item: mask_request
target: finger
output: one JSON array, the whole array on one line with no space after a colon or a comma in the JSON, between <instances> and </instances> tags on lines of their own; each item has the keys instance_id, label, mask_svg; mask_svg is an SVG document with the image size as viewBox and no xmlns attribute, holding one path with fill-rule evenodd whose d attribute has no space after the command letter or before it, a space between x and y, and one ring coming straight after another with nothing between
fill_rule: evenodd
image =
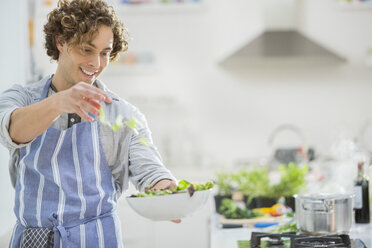
<instances>
[{"instance_id":1,"label":"finger","mask_svg":"<svg viewBox=\"0 0 372 248\"><path fill-rule=\"evenodd\" d=\"M95 120L84 111L80 108L78 107L75 112L77 114L83 119L89 122L93 122L91 121Z\"/></svg>"},{"instance_id":2,"label":"finger","mask_svg":"<svg viewBox=\"0 0 372 248\"><path fill-rule=\"evenodd\" d=\"M101 104L97 101L92 99L83 97L83 101L84 100L95 107L95 108L99 110L101 108Z\"/></svg>"},{"instance_id":3,"label":"finger","mask_svg":"<svg viewBox=\"0 0 372 248\"><path fill-rule=\"evenodd\" d=\"M181 219L176 219L178 220L171 220L172 222L177 224L181 223Z\"/></svg>"},{"instance_id":4,"label":"finger","mask_svg":"<svg viewBox=\"0 0 372 248\"><path fill-rule=\"evenodd\" d=\"M97 116L100 114L100 104L96 103L98 102L92 103L93 100L84 99L80 99L82 100L79 103L79 107L83 110L87 112L89 112Z\"/></svg>"},{"instance_id":5,"label":"finger","mask_svg":"<svg viewBox=\"0 0 372 248\"><path fill-rule=\"evenodd\" d=\"M87 98L92 99L98 101L104 101L108 96L101 90L95 87L89 85L85 83L86 84L81 84L75 87L72 87L71 90L75 96L75 97L82 98Z\"/></svg>"},{"instance_id":6,"label":"finger","mask_svg":"<svg viewBox=\"0 0 372 248\"><path fill-rule=\"evenodd\" d=\"M171 189L178 187L177 186L176 182L172 181L171 181L169 186L167 186Z\"/></svg>"},{"instance_id":7,"label":"finger","mask_svg":"<svg viewBox=\"0 0 372 248\"><path fill-rule=\"evenodd\" d=\"M82 86L82 93L81 91L82 96L83 96L96 100L100 101L104 101L110 103L112 102L112 99L107 93L100 89L96 87L85 83L82 83L78 85L81 86ZM76 87L79 88L81 87Z\"/></svg>"},{"instance_id":8,"label":"finger","mask_svg":"<svg viewBox=\"0 0 372 248\"><path fill-rule=\"evenodd\" d=\"M105 102L110 103L112 102L112 98L111 97L107 95L105 101Z\"/></svg>"},{"instance_id":9,"label":"finger","mask_svg":"<svg viewBox=\"0 0 372 248\"><path fill-rule=\"evenodd\" d=\"M79 91L80 95L81 98L90 99L97 101L105 101L107 97L106 95L99 92L93 91L89 89L88 90L84 90L80 92Z\"/></svg>"}]
</instances>

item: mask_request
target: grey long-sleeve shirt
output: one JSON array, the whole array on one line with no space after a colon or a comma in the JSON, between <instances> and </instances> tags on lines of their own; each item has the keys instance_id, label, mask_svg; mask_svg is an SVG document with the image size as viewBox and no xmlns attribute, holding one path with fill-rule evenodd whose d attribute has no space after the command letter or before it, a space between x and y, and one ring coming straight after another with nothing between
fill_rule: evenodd
<instances>
[{"instance_id":1,"label":"grey long-sleeve shirt","mask_svg":"<svg viewBox=\"0 0 372 248\"><path fill-rule=\"evenodd\" d=\"M109 95L113 99L112 103L101 102L105 115L105 119L114 124L117 115L122 115L125 120L130 120L132 116L139 121L138 135L134 134L133 130L126 126L114 132L109 126L99 122L99 117L95 117L99 123L100 135L101 141L105 155L115 181L117 191L119 195L128 188L129 180L133 183L138 190L143 191L147 186L156 184L160 179L169 179L176 180L168 169L162 163L160 155L157 150L152 141L151 134L144 116L137 108L119 97L108 89L98 78L95 83L97 87L101 89ZM0 96L0 142L8 148L10 153L9 169L12 185L15 187L17 176L17 167L20 155L20 148L28 144L17 144L12 141L8 132L11 114L14 110L31 104L40 99L44 86L50 76L48 76L36 83L25 86L15 84L9 89L3 92ZM68 113L63 113L54 122L52 126L57 129L64 130L68 128ZM140 137L145 138L150 146L146 146L141 143ZM49 89L48 96L56 93L53 90Z\"/></svg>"}]
</instances>

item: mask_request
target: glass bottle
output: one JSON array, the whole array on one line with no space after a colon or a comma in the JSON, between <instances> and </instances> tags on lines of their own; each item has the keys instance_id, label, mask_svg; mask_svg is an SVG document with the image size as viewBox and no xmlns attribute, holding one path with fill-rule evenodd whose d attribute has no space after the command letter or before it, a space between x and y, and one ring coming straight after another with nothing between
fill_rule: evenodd
<instances>
[{"instance_id":1,"label":"glass bottle","mask_svg":"<svg viewBox=\"0 0 372 248\"><path fill-rule=\"evenodd\" d=\"M358 165L358 173L357 178L354 183L354 189L355 199L354 197L355 221L357 223L369 223L370 221L369 197L369 186L368 178L365 173L364 169L364 162L359 162Z\"/></svg>"}]
</instances>

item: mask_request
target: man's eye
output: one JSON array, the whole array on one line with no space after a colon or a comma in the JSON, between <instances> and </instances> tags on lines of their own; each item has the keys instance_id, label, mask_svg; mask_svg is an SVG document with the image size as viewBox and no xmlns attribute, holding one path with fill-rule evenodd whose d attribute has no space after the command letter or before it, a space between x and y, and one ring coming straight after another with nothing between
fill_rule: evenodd
<instances>
[{"instance_id":1,"label":"man's eye","mask_svg":"<svg viewBox=\"0 0 372 248\"><path fill-rule=\"evenodd\" d=\"M102 52L102 56L108 57L110 54L110 52Z\"/></svg>"},{"instance_id":2,"label":"man's eye","mask_svg":"<svg viewBox=\"0 0 372 248\"><path fill-rule=\"evenodd\" d=\"M85 55L93 53L92 52L92 50L88 48L81 48L81 50L79 51L83 52L81 53Z\"/></svg>"}]
</instances>

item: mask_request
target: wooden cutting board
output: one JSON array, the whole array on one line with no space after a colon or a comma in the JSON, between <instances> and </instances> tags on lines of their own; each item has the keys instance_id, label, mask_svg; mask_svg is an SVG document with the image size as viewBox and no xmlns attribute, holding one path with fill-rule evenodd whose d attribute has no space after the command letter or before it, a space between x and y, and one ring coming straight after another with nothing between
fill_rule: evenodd
<instances>
[{"instance_id":1,"label":"wooden cutting board","mask_svg":"<svg viewBox=\"0 0 372 248\"><path fill-rule=\"evenodd\" d=\"M285 217L276 217L266 216L249 219L227 219L222 215L220 215L219 222L221 224L226 224L245 225L252 225L252 226L257 223L269 223L278 222L279 224L283 224L288 222L293 218Z\"/></svg>"}]
</instances>

